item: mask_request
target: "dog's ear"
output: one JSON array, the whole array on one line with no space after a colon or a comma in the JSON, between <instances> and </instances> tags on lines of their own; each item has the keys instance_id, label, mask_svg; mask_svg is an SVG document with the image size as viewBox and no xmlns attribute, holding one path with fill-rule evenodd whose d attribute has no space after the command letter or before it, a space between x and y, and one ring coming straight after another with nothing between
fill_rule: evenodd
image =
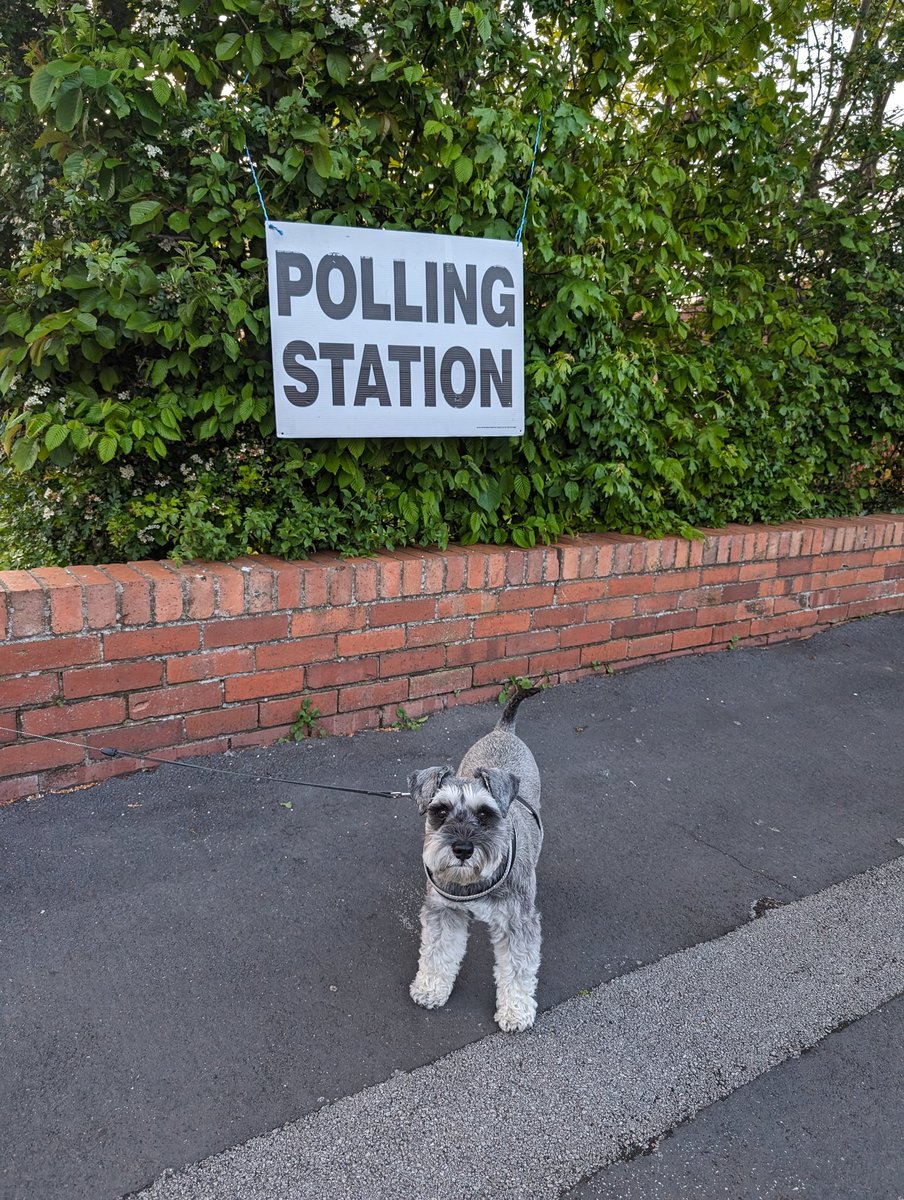
<instances>
[{"instance_id":1,"label":"dog's ear","mask_svg":"<svg viewBox=\"0 0 904 1200\"><path fill-rule=\"evenodd\" d=\"M408 781L411 796L416 801L419 813L424 814L436 793L446 780L454 774L454 768L450 765L438 767L432 767L418 771L410 775Z\"/></svg>"},{"instance_id":2,"label":"dog's ear","mask_svg":"<svg viewBox=\"0 0 904 1200\"><path fill-rule=\"evenodd\" d=\"M520 784L520 779L512 773L498 768L489 767L477 769L476 774L497 804L503 816L507 814L509 807L517 795Z\"/></svg>"}]
</instances>

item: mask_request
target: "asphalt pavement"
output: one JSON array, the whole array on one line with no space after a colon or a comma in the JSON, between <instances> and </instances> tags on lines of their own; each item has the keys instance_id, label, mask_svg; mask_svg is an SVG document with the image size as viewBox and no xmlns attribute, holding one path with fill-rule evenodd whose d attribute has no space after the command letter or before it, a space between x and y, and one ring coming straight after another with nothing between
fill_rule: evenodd
<instances>
[{"instance_id":1,"label":"asphalt pavement","mask_svg":"<svg viewBox=\"0 0 904 1200\"><path fill-rule=\"evenodd\" d=\"M419 823L410 800L370 798L267 781L261 776L402 790L409 770L455 760L499 715L491 705L438 713L420 728L305 742L199 761L236 772L231 778L173 766L0 810L0 1101L4 1114L0 1177L1 1200L103 1200L150 1188L148 1196L236 1199L318 1196L555 1196L598 1198L815 1196L822 1200L904 1197L904 1145L900 1118L904 884L904 615L864 619L804 641L690 657L556 687L523 705L518 726L541 766L546 839L538 873L544 940L537 1028L523 1036L495 1034L491 952L478 930L447 1009L427 1013L410 1002L422 885Z\"/></svg>"}]
</instances>

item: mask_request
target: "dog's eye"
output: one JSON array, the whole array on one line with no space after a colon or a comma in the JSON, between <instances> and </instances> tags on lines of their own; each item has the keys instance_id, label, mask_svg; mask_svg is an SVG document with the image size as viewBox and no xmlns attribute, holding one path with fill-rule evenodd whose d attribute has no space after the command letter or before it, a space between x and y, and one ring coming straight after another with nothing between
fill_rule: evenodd
<instances>
[{"instance_id":1,"label":"dog's eye","mask_svg":"<svg viewBox=\"0 0 904 1200\"><path fill-rule=\"evenodd\" d=\"M487 826L496 816L494 811L486 806L476 811L476 816L481 825Z\"/></svg>"},{"instance_id":2,"label":"dog's eye","mask_svg":"<svg viewBox=\"0 0 904 1200\"><path fill-rule=\"evenodd\" d=\"M439 822L444 822L447 816L448 816L449 810L446 806L441 805L431 808L430 812L432 817Z\"/></svg>"}]
</instances>

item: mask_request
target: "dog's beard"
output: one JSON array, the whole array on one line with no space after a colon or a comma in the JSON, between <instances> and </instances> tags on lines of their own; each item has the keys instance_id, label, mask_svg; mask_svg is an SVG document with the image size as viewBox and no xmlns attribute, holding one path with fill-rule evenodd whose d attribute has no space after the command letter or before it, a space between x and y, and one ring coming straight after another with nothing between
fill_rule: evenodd
<instances>
[{"instance_id":1,"label":"dog's beard","mask_svg":"<svg viewBox=\"0 0 904 1200\"><path fill-rule=\"evenodd\" d=\"M463 885L478 883L492 878L502 865L508 850L508 843L492 839L475 843L473 854L462 863L453 852L450 840L439 831L425 836L423 855L424 864L438 881Z\"/></svg>"}]
</instances>

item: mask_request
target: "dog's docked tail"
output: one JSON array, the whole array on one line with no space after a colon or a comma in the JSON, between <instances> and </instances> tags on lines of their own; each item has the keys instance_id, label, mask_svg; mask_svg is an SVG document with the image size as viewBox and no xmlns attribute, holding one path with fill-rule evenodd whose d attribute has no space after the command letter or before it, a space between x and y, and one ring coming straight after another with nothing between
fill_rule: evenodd
<instances>
[{"instance_id":1,"label":"dog's docked tail","mask_svg":"<svg viewBox=\"0 0 904 1200\"><path fill-rule=\"evenodd\" d=\"M518 708L524 700L546 689L540 686L522 687L520 683L516 683L514 692L509 696L505 707L495 727L497 730L508 731L514 730Z\"/></svg>"}]
</instances>

